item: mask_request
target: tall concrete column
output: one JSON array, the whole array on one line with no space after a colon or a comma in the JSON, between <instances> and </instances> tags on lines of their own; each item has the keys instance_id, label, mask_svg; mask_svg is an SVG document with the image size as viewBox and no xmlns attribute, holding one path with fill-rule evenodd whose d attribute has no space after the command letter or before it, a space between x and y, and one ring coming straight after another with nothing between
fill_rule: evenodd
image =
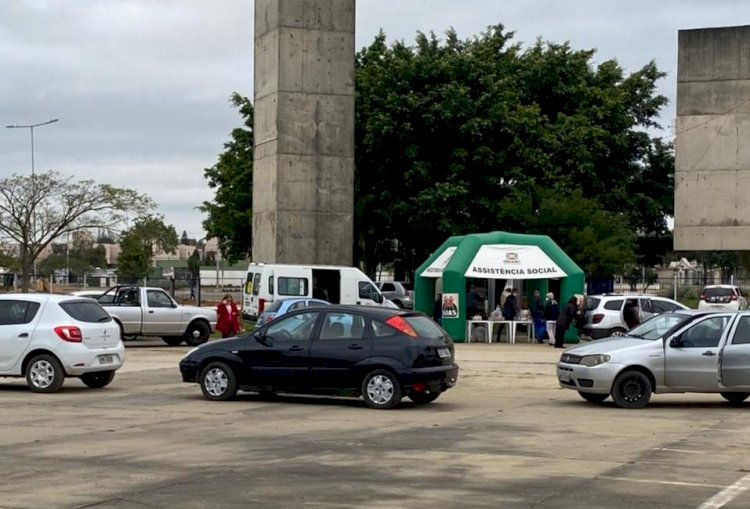
<instances>
[{"instance_id":1,"label":"tall concrete column","mask_svg":"<svg viewBox=\"0 0 750 509\"><path fill-rule=\"evenodd\" d=\"M353 243L354 150L354 60L355 0L255 0L255 94L253 194L253 260L259 262L351 265Z\"/></svg>"}]
</instances>

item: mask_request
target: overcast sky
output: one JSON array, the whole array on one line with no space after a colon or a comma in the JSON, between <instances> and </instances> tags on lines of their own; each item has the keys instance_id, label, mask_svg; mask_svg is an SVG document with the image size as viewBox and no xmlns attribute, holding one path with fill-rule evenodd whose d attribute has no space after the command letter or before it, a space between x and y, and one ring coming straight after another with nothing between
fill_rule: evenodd
<instances>
[{"instance_id":1,"label":"overcast sky","mask_svg":"<svg viewBox=\"0 0 750 509\"><path fill-rule=\"evenodd\" d=\"M253 0L0 0L0 124L32 124L59 117L58 123L35 129L36 171L55 169L64 174L135 189L153 196L168 223L196 238L203 237L202 216L194 207L213 196L203 177L203 169L214 164L230 131L241 121L227 101L233 90L252 97L253 49ZM536 0L358 0L357 5L357 49L369 44L381 27L390 39L413 41L417 31L442 33L453 26L462 38L472 36L492 24L501 23L516 33L516 41L530 45L537 37L556 42L570 41L576 49L597 49L597 61L615 58L629 70L635 70L653 58L668 75L659 88L672 102L662 117L667 136L673 123L678 29L750 24L750 4L743 0ZM0 134L0 177L31 171L29 129L1 129Z\"/></svg>"}]
</instances>

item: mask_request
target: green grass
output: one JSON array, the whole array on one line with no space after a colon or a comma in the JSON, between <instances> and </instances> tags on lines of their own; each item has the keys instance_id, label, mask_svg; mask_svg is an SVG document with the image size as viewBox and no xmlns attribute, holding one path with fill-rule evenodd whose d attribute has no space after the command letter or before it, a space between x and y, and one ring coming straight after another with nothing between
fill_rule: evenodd
<instances>
[{"instance_id":1,"label":"green grass","mask_svg":"<svg viewBox=\"0 0 750 509\"><path fill-rule=\"evenodd\" d=\"M256 328L256 324L257 323L242 319L242 325L244 329L244 332L252 332ZM210 339L221 339L221 332L215 331L211 334Z\"/></svg>"}]
</instances>

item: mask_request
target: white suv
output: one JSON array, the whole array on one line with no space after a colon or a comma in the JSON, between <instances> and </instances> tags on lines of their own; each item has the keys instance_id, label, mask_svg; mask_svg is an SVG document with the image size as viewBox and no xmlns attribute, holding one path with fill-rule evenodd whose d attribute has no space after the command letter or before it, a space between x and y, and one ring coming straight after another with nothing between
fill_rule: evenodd
<instances>
[{"instance_id":1,"label":"white suv","mask_svg":"<svg viewBox=\"0 0 750 509\"><path fill-rule=\"evenodd\" d=\"M623 312L627 304L637 306L640 323L651 317L658 314L679 309L689 309L682 304L667 298L648 295L636 295L604 294L587 296L585 300L585 323L583 327L584 334L594 339L599 339L607 337L625 335L629 329L624 320Z\"/></svg>"},{"instance_id":2,"label":"white suv","mask_svg":"<svg viewBox=\"0 0 750 509\"><path fill-rule=\"evenodd\" d=\"M699 309L741 310L748 309L748 304L739 287L734 285L708 285L702 290L698 306Z\"/></svg>"},{"instance_id":3,"label":"white suv","mask_svg":"<svg viewBox=\"0 0 750 509\"><path fill-rule=\"evenodd\" d=\"M0 294L0 377L25 377L28 385L35 392L54 392L60 389L66 376L79 378L90 388L101 388L112 382L116 370L122 366L124 359L124 347L120 337L120 327L98 303L90 299L61 295L37 294Z\"/></svg>"}]
</instances>

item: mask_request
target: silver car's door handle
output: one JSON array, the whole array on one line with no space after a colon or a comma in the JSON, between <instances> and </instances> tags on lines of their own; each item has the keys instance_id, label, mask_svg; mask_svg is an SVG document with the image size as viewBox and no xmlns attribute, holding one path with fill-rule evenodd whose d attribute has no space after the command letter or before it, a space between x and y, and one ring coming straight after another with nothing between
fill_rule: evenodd
<instances>
[{"instance_id":1,"label":"silver car's door handle","mask_svg":"<svg viewBox=\"0 0 750 509\"><path fill-rule=\"evenodd\" d=\"M155 312L153 310L149 310L148 312L149 314L153 314Z\"/></svg>"},{"instance_id":2,"label":"silver car's door handle","mask_svg":"<svg viewBox=\"0 0 750 509\"><path fill-rule=\"evenodd\" d=\"M701 355L706 356L714 356L716 355L713 351L707 350L709 351L706 351Z\"/></svg>"},{"instance_id":3,"label":"silver car's door handle","mask_svg":"<svg viewBox=\"0 0 750 509\"><path fill-rule=\"evenodd\" d=\"M18 335L18 338L28 338L29 336L29 334L27 333L22 333Z\"/></svg>"}]
</instances>

